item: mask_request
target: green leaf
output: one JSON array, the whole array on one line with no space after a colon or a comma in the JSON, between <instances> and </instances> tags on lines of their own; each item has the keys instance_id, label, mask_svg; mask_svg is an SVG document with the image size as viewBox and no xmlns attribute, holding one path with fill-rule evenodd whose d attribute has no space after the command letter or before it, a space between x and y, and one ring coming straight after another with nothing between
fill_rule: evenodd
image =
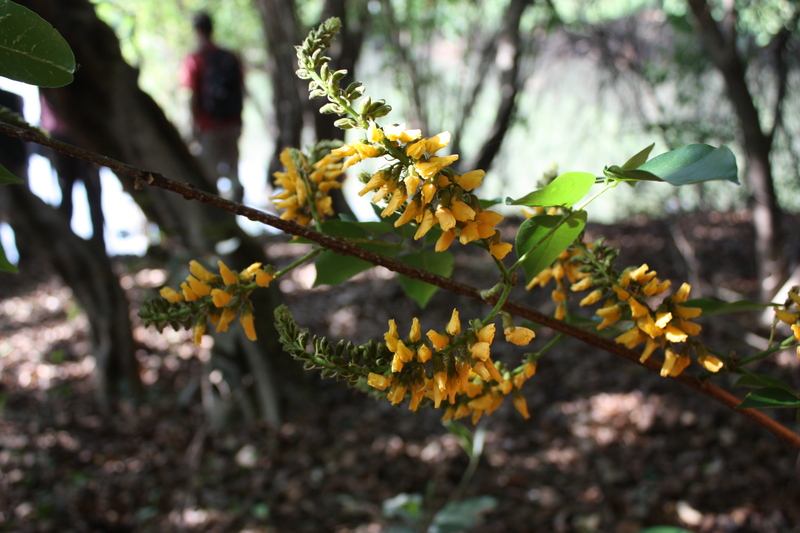
<instances>
[{"instance_id":1,"label":"green leaf","mask_svg":"<svg viewBox=\"0 0 800 533\"><path fill-rule=\"evenodd\" d=\"M313 286L328 285L336 285L345 281L357 274L373 267L372 263L352 256L339 254L330 250L324 250L317 258L315 264L317 274ZM398 252L396 247L388 243L375 242L360 244L362 248L393 258Z\"/></svg>"},{"instance_id":2,"label":"green leaf","mask_svg":"<svg viewBox=\"0 0 800 533\"><path fill-rule=\"evenodd\" d=\"M452 274L454 262L454 256L449 252L437 252L423 251L423 252L408 254L398 257L399 260L410 265L448 278ZM399 278L401 285L406 295L413 299L423 308L426 306L430 299L437 291L438 287L419 280L400 275Z\"/></svg>"},{"instance_id":3,"label":"green leaf","mask_svg":"<svg viewBox=\"0 0 800 533\"><path fill-rule=\"evenodd\" d=\"M516 237L516 248L518 257L522 257L531 250L536 247L525 259L521 265L528 281L532 279L540 272L551 265L568 246L573 243L583 230L586 223L586 211L576 211L569 216L565 222L545 240L545 236L559 224L563 217L559 215L541 215L528 219L521 225Z\"/></svg>"},{"instance_id":4,"label":"green leaf","mask_svg":"<svg viewBox=\"0 0 800 533\"><path fill-rule=\"evenodd\" d=\"M726 180L738 184L738 171L734 154L725 146L715 147L703 144L691 144L660 155L634 169L624 168L632 161L638 157L641 153L636 156L622 167L616 166L609 166L604 169L604 174L609 177L624 181L663 181L675 186L690 184L713 180Z\"/></svg>"},{"instance_id":5,"label":"green leaf","mask_svg":"<svg viewBox=\"0 0 800 533\"><path fill-rule=\"evenodd\" d=\"M735 157L729 148L723 145L717 148L703 144L691 144L657 156L639 167L637 171L646 171L675 186L714 180L726 180L738 184L738 172Z\"/></svg>"},{"instance_id":6,"label":"green leaf","mask_svg":"<svg viewBox=\"0 0 800 533\"><path fill-rule=\"evenodd\" d=\"M800 407L800 400L797 394L789 392L783 388L765 387L749 393L737 408L754 408L758 409L777 408L795 408Z\"/></svg>"},{"instance_id":7,"label":"green leaf","mask_svg":"<svg viewBox=\"0 0 800 533\"><path fill-rule=\"evenodd\" d=\"M367 235L364 229L360 227L358 223L348 221L332 219L322 223L319 231L328 235L345 239L365 239Z\"/></svg>"},{"instance_id":8,"label":"green leaf","mask_svg":"<svg viewBox=\"0 0 800 533\"><path fill-rule=\"evenodd\" d=\"M481 496L461 501L454 501L447 504L434 516L430 530L439 533L457 533L471 530L482 523L482 514L489 512L495 509L497 505L497 500L490 496Z\"/></svg>"},{"instance_id":9,"label":"green leaf","mask_svg":"<svg viewBox=\"0 0 800 533\"><path fill-rule=\"evenodd\" d=\"M595 175L584 172L568 172L558 176L544 188L534 191L519 199L515 200L507 198L506 205L545 206L572 206L584 197L595 182Z\"/></svg>"},{"instance_id":10,"label":"green leaf","mask_svg":"<svg viewBox=\"0 0 800 533\"><path fill-rule=\"evenodd\" d=\"M372 267L372 264L364 260L352 256L342 255L329 250L325 250L319 254L315 262L316 270L316 278L313 285L315 287L322 285L336 285L350 278L355 275Z\"/></svg>"},{"instance_id":11,"label":"green leaf","mask_svg":"<svg viewBox=\"0 0 800 533\"><path fill-rule=\"evenodd\" d=\"M7 0L0 0L0 75L26 83L46 87L59 87L71 83L76 66L74 56L68 44L53 26L31 10Z\"/></svg>"},{"instance_id":12,"label":"green leaf","mask_svg":"<svg viewBox=\"0 0 800 533\"><path fill-rule=\"evenodd\" d=\"M2 165L0 165L0 185L7 184L21 184L25 182L19 178L12 173Z\"/></svg>"},{"instance_id":13,"label":"green leaf","mask_svg":"<svg viewBox=\"0 0 800 533\"><path fill-rule=\"evenodd\" d=\"M740 312L757 311L776 305L771 303L762 303L746 300L741 300L733 302L728 302L705 298L699 298L686 301L679 305L687 307L695 307L703 310L702 316L708 316Z\"/></svg>"},{"instance_id":14,"label":"green leaf","mask_svg":"<svg viewBox=\"0 0 800 533\"><path fill-rule=\"evenodd\" d=\"M739 386L760 388L770 388L781 389L795 396L796 394L792 387L780 380L766 375L754 374L749 373L740 377L734 384L734 386Z\"/></svg>"},{"instance_id":15,"label":"green leaf","mask_svg":"<svg viewBox=\"0 0 800 533\"><path fill-rule=\"evenodd\" d=\"M632 170L637 168L644 164L647 160L651 152L655 145L655 143L653 143L632 157L625 163L620 167L624 170Z\"/></svg>"},{"instance_id":16,"label":"green leaf","mask_svg":"<svg viewBox=\"0 0 800 533\"><path fill-rule=\"evenodd\" d=\"M17 267L10 262L7 258L3 248L2 243L0 243L0 271L2 271L16 274L19 272Z\"/></svg>"}]
</instances>

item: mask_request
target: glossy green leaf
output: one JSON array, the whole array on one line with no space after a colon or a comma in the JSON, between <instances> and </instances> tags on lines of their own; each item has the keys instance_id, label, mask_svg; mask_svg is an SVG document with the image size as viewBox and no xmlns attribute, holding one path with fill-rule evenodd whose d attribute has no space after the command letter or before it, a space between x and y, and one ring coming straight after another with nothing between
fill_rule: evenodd
<instances>
[{"instance_id":1,"label":"glossy green leaf","mask_svg":"<svg viewBox=\"0 0 800 533\"><path fill-rule=\"evenodd\" d=\"M16 176L2 165L0 165L0 185L9 184L21 184L25 182Z\"/></svg>"},{"instance_id":2,"label":"glossy green leaf","mask_svg":"<svg viewBox=\"0 0 800 533\"><path fill-rule=\"evenodd\" d=\"M336 285L349 279L353 276L374 267L373 263L351 256L339 254L330 250L325 250L319 254L315 262L316 272L316 278L313 285L315 287L322 285ZM390 257L397 255L397 248L391 244L376 242L362 244L362 248Z\"/></svg>"},{"instance_id":3,"label":"glossy green leaf","mask_svg":"<svg viewBox=\"0 0 800 533\"><path fill-rule=\"evenodd\" d=\"M17 267L10 262L7 258L3 248L2 243L0 243L0 271L17 274L19 272Z\"/></svg>"},{"instance_id":4,"label":"glossy green leaf","mask_svg":"<svg viewBox=\"0 0 800 533\"><path fill-rule=\"evenodd\" d=\"M586 211L576 211L569 216L565 222L549 236L545 239L548 233L559 224L563 217L559 215L541 215L528 219L521 225L516 237L516 250L519 258L532 250L521 265L528 281L529 281L545 268L549 267L568 246L573 243L583 230L586 223Z\"/></svg>"},{"instance_id":5,"label":"glossy green leaf","mask_svg":"<svg viewBox=\"0 0 800 533\"><path fill-rule=\"evenodd\" d=\"M627 170L632 170L637 168L644 164L647 160L651 152L655 145L655 143L653 143L629 159L626 163L621 166L622 169Z\"/></svg>"},{"instance_id":6,"label":"glossy green leaf","mask_svg":"<svg viewBox=\"0 0 800 533\"><path fill-rule=\"evenodd\" d=\"M449 252L434 252L425 251L417 253L409 254L398 257L399 260L410 265L448 278L452 274L454 263L454 256ZM399 278L401 285L406 295L413 299L423 308L426 306L430 299L437 291L438 287L419 280L400 275Z\"/></svg>"},{"instance_id":7,"label":"glossy green leaf","mask_svg":"<svg viewBox=\"0 0 800 533\"><path fill-rule=\"evenodd\" d=\"M604 174L611 178L626 181L663 181L675 186L690 184L713 180L725 180L738 183L738 170L733 153L725 145L718 148L703 144L691 144L660 155L634 169L629 169L618 166L609 166L604 169Z\"/></svg>"},{"instance_id":8,"label":"glossy green leaf","mask_svg":"<svg viewBox=\"0 0 800 533\"><path fill-rule=\"evenodd\" d=\"M702 316L708 316L732 313L754 311L758 311L777 304L767 303L762 303L745 300L741 300L733 302L702 298L688 300L680 305L699 308L703 310Z\"/></svg>"},{"instance_id":9,"label":"glossy green leaf","mask_svg":"<svg viewBox=\"0 0 800 533\"><path fill-rule=\"evenodd\" d=\"M320 232L336 237L347 239L363 239L367 237L365 229L360 227L359 223L342 220L331 219L321 223Z\"/></svg>"},{"instance_id":10,"label":"glossy green leaf","mask_svg":"<svg viewBox=\"0 0 800 533\"><path fill-rule=\"evenodd\" d=\"M511 205L540 206L572 206L586 196L595 181L595 175L584 172L568 172L558 176L545 187L516 200L506 198L506 204Z\"/></svg>"},{"instance_id":11,"label":"glossy green leaf","mask_svg":"<svg viewBox=\"0 0 800 533\"><path fill-rule=\"evenodd\" d=\"M71 83L76 66L74 56L68 44L51 24L32 11L9 0L0 0L0 75L26 83L43 87L59 87Z\"/></svg>"},{"instance_id":12,"label":"glossy green leaf","mask_svg":"<svg viewBox=\"0 0 800 533\"><path fill-rule=\"evenodd\" d=\"M738 184L738 171L735 157L729 148L723 145L717 148L703 144L691 144L660 155L638 167L638 171L648 172L669 183L676 186L713 180L726 180Z\"/></svg>"},{"instance_id":13,"label":"glossy green leaf","mask_svg":"<svg viewBox=\"0 0 800 533\"><path fill-rule=\"evenodd\" d=\"M754 391L749 393L737 408L754 408L758 409L777 408L796 408L800 407L800 399L795 393L791 393L782 388L766 387Z\"/></svg>"},{"instance_id":14,"label":"glossy green leaf","mask_svg":"<svg viewBox=\"0 0 800 533\"><path fill-rule=\"evenodd\" d=\"M782 389L791 394L795 394L795 392L790 385L778 379L766 375L754 374L747 374L740 377L734 384L734 386L739 386L761 388L769 388Z\"/></svg>"}]
</instances>

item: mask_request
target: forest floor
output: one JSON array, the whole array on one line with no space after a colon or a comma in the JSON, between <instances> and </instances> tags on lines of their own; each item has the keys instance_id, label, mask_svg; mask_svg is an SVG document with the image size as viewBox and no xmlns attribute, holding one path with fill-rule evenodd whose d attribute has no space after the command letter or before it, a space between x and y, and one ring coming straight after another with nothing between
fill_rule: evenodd
<instances>
[{"instance_id":1,"label":"forest floor","mask_svg":"<svg viewBox=\"0 0 800 533\"><path fill-rule=\"evenodd\" d=\"M212 432L205 421L197 385L207 353L194 348L185 333L135 330L147 401L137 406L123 405L113 417L100 411L93 399L87 322L68 289L43 266L31 264L20 277L0 277L0 531L273 532L388 532L402 522L388 516L384 503L402 494L420 496L424 513L441 508L454 493L468 464L467 456L433 410L416 413L379 402L341 384L309 376L311 399L301 408L290 411L279 428L245 422ZM469 509L487 503L478 532L635 532L654 525L672 525L698 532L800 533L800 480L794 466L798 454L749 420L672 381L578 343L566 340L541 360L536 376L525 385L531 418L525 421L508 402L479 425L485 440L482 458L463 496ZM664 279L694 281L693 296L742 297L755 293L752 228L745 214L713 214L652 221L642 218L617 227L590 226L588 234L623 248L618 267L646 262ZM454 306L464 318L479 316L480 304L439 292L423 313L405 298L390 272L376 268L341 286L310 288L314 269L301 269L280 283L283 298L301 325L315 333L362 342L383 336L388 318L397 317L401 332L409 327L412 315L419 316L425 329L442 330ZM709 345L755 354L769 335L754 313L698 320ZM121 281L135 304L164 281L164 272L135 261L120 261ZM800 389L800 362L791 350L760 361L757 371L777 376ZM493 268L456 246L456 279L485 286ZM511 297L551 313L550 287L529 293L519 290ZM290 261L304 246L272 243L267 251L278 263ZM742 397L748 391L732 386L732 376L720 376L714 381ZM769 413L796 430L794 411ZM536 343L543 345L553 334L541 328Z\"/></svg>"}]
</instances>

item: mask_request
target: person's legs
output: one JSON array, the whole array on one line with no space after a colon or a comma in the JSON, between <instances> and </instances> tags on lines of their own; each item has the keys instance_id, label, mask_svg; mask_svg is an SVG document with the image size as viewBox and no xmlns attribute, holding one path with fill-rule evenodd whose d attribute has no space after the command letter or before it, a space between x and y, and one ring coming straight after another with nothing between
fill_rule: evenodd
<instances>
[{"instance_id":1,"label":"person's legs","mask_svg":"<svg viewBox=\"0 0 800 533\"><path fill-rule=\"evenodd\" d=\"M241 131L241 126L235 125L218 129L198 132L196 137L201 147L200 159L204 164L211 178L227 177L231 184L231 199L238 202L242 201L244 191L238 177L238 161L239 157L238 142Z\"/></svg>"}]
</instances>

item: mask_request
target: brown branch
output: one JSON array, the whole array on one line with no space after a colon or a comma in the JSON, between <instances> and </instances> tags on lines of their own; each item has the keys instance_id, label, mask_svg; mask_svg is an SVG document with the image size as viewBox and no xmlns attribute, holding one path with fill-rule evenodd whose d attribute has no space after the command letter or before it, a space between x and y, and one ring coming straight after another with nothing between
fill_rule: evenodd
<instances>
[{"instance_id":1,"label":"brown branch","mask_svg":"<svg viewBox=\"0 0 800 533\"><path fill-rule=\"evenodd\" d=\"M134 178L136 189L148 184L180 194L188 200L195 200L276 228L286 233L308 239L334 252L355 257L417 280L429 283L447 291L491 305L498 297L484 298L478 288L411 266L402 262L367 250L343 240L247 206L230 201L201 190L194 186L169 179L158 173L144 170L44 136L37 132L19 128L0 121L0 131L106 167L117 173ZM639 362L640 354L608 339L569 324L518 302L507 301L502 309L508 312L574 338L590 346L607 352L654 372L660 372L661 364L651 358L643 364ZM689 374L681 374L673 379L748 418L783 440L790 448L800 450L800 435L755 409L735 409L741 402L738 398L707 381L702 381Z\"/></svg>"}]
</instances>

